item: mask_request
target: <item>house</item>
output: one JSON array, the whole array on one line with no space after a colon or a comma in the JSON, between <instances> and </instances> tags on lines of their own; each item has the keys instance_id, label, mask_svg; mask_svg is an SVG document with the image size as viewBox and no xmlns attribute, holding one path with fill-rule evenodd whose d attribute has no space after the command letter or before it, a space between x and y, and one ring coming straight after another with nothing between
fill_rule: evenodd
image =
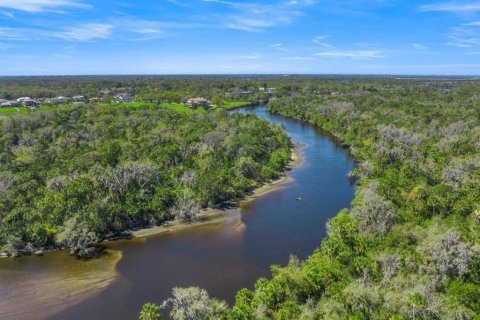
<instances>
[{"instance_id":1,"label":"house","mask_svg":"<svg viewBox=\"0 0 480 320\"><path fill-rule=\"evenodd\" d=\"M57 97L53 100L57 101L55 102L60 104L68 102L70 99L70 98L62 96L59 96Z\"/></svg>"},{"instance_id":2,"label":"house","mask_svg":"<svg viewBox=\"0 0 480 320\"><path fill-rule=\"evenodd\" d=\"M22 105L26 107L35 107L37 106L37 102L35 100L31 99L23 99L21 102Z\"/></svg>"},{"instance_id":3,"label":"house","mask_svg":"<svg viewBox=\"0 0 480 320\"><path fill-rule=\"evenodd\" d=\"M84 96L80 95L75 95L77 96L73 96L72 99L75 101L80 102L84 101Z\"/></svg>"},{"instance_id":4,"label":"house","mask_svg":"<svg viewBox=\"0 0 480 320\"><path fill-rule=\"evenodd\" d=\"M4 107L6 108L11 107L15 107L20 106L21 103L17 101L8 101L3 103L2 104L1 102L0 107Z\"/></svg>"},{"instance_id":5,"label":"house","mask_svg":"<svg viewBox=\"0 0 480 320\"><path fill-rule=\"evenodd\" d=\"M37 103L37 105L51 105L52 103L52 99L50 98L39 98L35 99Z\"/></svg>"},{"instance_id":6,"label":"house","mask_svg":"<svg viewBox=\"0 0 480 320\"><path fill-rule=\"evenodd\" d=\"M247 90L243 90L239 88L233 88L230 92L226 92L226 94L233 95L246 95L251 94L252 91Z\"/></svg>"},{"instance_id":7,"label":"house","mask_svg":"<svg viewBox=\"0 0 480 320\"><path fill-rule=\"evenodd\" d=\"M3 103L5 103L9 101L5 99L4 99L0 99L0 104Z\"/></svg>"},{"instance_id":8,"label":"house","mask_svg":"<svg viewBox=\"0 0 480 320\"><path fill-rule=\"evenodd\" d=\"M203 107L208 108L210 104L210 103L207 99L199 97L197 98L191 98L187 100L186 105L191 108Z\"/></svg>"},{"instance_id":9,"label":"house","mask_svg":"<svg viewBox=\"0 0 480 320\"><path fill-rule=\"evenodd\" d=\"M115 96L115 102L120 103L130 103L135 101L130 97L130 95L128 93L120 93Z\"/></svg>"},{"instance_id":10,"label":"house","mask_svg":"<svg viewBox=\"0 0 480 320\"><path fill-rule=\"evenodd\" d=\"M37 106L37 102L29 97L20 97L22 98L18 98L16 102L19 103L16 105L21 105L29 107L35 107ZM13 106L12 104L11 106Z\"/></svg>"},{"instance_id":11,"label":"house","mask_svg":"<svg viewBox=\"0 0 480 320\"><path fill-rule=\"evenodd\" d=\"M442 93L449 94L453 92L453 89L449 88L442 88L441 91Z\"/></svg>"}]
</instances>

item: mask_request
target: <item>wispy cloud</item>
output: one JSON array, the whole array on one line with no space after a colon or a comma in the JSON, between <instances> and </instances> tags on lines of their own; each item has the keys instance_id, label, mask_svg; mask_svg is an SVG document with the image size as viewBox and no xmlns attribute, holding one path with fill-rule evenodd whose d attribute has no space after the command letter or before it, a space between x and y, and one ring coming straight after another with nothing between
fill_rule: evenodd
<instances>
[{"instance_id":1,"label":"wispy cloud","mask_svg":"<svg viewBox=\"0 0 480 320\"><path fill-rule=\"evenodd\" d=\"M267 28L291 24L295 18L303 15L302 9L315 3L313 0L295 0L283 1L271 4L262 4L249 2L245 3L219 0L202 0L203 2L221 5L230 8L231 12L222 18L224 27L239 30L251 32L260 32Z\"/></svg>"},{"instance_id":2,"label":"wispy cloud","mask_svg":"<svg viewBox=\"0 0 480 320\"><path fill-rule=\"evenodd\" d=\"M324 41L330 37L329 35L322 35L314 38L313 42L318 45L325 48L333 48L334 46Z\"/></svg>"},{"instance_id":3,"label":"wispy cloud","mask_svg":"<svg viewBox=\"0 0 480 320\"><path fill-rule=\"evenodd\" d=\"M232 56L225 57L225 59L230 60L255 60L259 59L263 57L263 54L257 53L251 53L253 54L249 54Z\"/></svg>"},{"instance_id":4,"label":"wispy cloud","mask_svg":"<svg viewBox=\"0 0 480 320\"><path fill-rule=\"evenodd\" d=\"M97 39L104 39L109 38L113 30L113 26L111 25L96 23L89 23L87 24L81 25L67 28L63 31L57 32L52 35L55 37L60 38L69 41L91 41Z\"/></svg>"},{"instance_id":5,"label":"wispy cloud","mask_svg":"<svg viewBox=\"0 0 480 320\"><path fill-rule=\"evenodd\" d=\"M473 21L475 22L465 23L464 22L463 26L467 26L480 27L480 21Z\"/></svg>"},{"instance_id":6,"label":"wispy cloud","mask_svg":"<svg viewBox=\"0 0 480 320\"><path fill-rule=\"evenodd\" d=\"M284 57L280 59L282 60L299 61L310 61L314 59L315 58L311 57L306 56L308 57L298 56L294 56L290 57Z\"/></svg>"},{"instance_id":7,"label":"wispy cloud","mask_svg":"<svg viewBox=\"0 0 480 320\"><path fill-rule=\"evenodd\" d=\"M56 8L74 7L81 8L91 8L91 6L74 0L0 0L0 8L4 8L28 12L32 13L36 13L48 11L55 11Z\"/></svg>"},{"instance_id":8,"label":"wispy cloud","mask_svg":"<svg viewBox=\"0 0 480 320\"><path fill-rule=\"evenodd\" d=\"M4 43L0 43L0 51L3 51L10 48L14 47L13 45Z\"/></svg>"},{"instance_id":9,"label":"wispy cloud","mask_svg":"<svg viewBox=\"0 0 480 320\"><path fill-rule=\"evenodd\" d=\"M474 47L480 45L480 34L475 30L468 28L456 27L451 29L449 36L448 35L449 40L446 44L450 46L453 46L461 48L469 48Z\"/></svg>"},{"instance_id":10,"label":"wispy cloud","mask_svg":"<svg viewBox=\"0 0 480 320\"><path fill-rule=\"evenodd\" d=\"M421 6L420 9L422 11L440 11L457 13L462 12L473 12L480 11L480 1L475 1L473 2L444 2L426 5Z\"/></svg>"},{"instance_id":11,"label":"wispy cloud","mask_svg":"<svg viewBox=\"0 0 480 320\"><path fill-rule=\"evenodd\" d=\"M272 44L271 47L277 50L283 51L287 51L289 50L285 47L283 43L275 43L277 44Z\"/></svg>"},{"instance_id":12,"label":"wispy cloud","mask_svg":"<svg viewBox=\"0 0 480 320\"><path fill-rule=\"evenodd\" d=\"M380 58L384 57L384 55L381 51L371 50L363 50L343 51L337 50L335 51L325 51L316 53L315 56L334 58L340 58L363 59L369 59Z\"/></svg>"},{"instance_id":13,"label":"wispy cloud","mask_svg":"<svg viewBox=\"0 0 480 320\"><path fill-rule=\"evenodd\" d=\"M416 49L421 50L425 50L429 48L424 45L417 43L413 43L412 46Z\"/></svg>"},{"instance_id":14,"label":"wispy cloud","mask_svg":"<svg viewBox=\"0 0 480 320\"><path fill-rule=\"evenodd\" d=\"M0 15L2 15L9 18L15 18L14 14L10 12L0 11Z\"/></svg>"},{"instance_id":15,"label":"wispy cloud","mask_svg":"<svg viewBox=\"0 0 480 320\"><path fill-rule=\"evenodd\" d=\"M0 39L3 39L13 41L26 41L31 40L34 35L38 33L36 30L26 29L22 28L0 27Z\"/></svg>"}]
</instances>

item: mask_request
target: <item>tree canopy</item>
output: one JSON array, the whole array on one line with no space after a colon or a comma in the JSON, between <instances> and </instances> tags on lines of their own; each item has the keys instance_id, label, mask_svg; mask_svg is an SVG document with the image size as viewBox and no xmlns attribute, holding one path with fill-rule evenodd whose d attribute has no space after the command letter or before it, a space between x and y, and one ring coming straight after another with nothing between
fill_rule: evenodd
<instances>
[{"instance_id":1,"label":"tree canopy","mask_svg":"<svg viewBox=\"0 0 480 320\"><path fill-rule=\"evenodd\" d=\"M63 246L70 247L75 255L88 255L92 249L90 244L135 228L156 225L175 218L192 222L201 208L218 205L226 200L242 196L262 183L279 175L290 159L290 141L282 129L254 116L218 112L182 114L160 108L126 108L72 107L9 117L0 121L0 250L11 254L31 252L36 249Z\"/></svg>"}]
</instances>

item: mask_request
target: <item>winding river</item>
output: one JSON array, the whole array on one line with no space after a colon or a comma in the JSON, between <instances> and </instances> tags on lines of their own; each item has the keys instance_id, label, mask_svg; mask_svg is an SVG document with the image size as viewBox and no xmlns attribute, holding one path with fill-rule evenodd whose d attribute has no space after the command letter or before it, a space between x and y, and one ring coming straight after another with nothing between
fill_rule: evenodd
<instances>
[{"instance_id":1,"label":"winding river","mask_svg":"<svg viewBox=\"0 0 480 320\"><path fill-rule=\"evenodd\" d=\"M308 124L268 113L264 107L243 108L235 112L254 113L275 123L284 125L292 140L303 144L302 154L304 158L303 164L294 168L289 175L294 179L274 191L251 201L242 203L240 209L227 209L227 218L218 222L190 228L173 233L108 243L108 257L90 261L80 261L68 256L68 252L51 252L42 257L0 258L0 320L21 319L100 319L109 320L136 319L143 302L154 302L159 303L170 296L171 289L176 286L197 286L207 289L211 295L233 303L235 292L244 287L252 288L256 278L269 276L269 266L273 264L285 265L291 253L304 259L318 246L325 233L326 222L341 209L349 206L354 194L354 187L349 184L347 174L354 166L352 158L324 132Z\"/></svg>"}]
</instances>

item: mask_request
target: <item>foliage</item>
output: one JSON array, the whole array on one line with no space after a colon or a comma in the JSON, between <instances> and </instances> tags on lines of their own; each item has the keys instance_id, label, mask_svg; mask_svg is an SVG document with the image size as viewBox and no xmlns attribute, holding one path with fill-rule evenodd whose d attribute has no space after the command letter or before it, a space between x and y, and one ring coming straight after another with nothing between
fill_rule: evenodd
<instances>
[{"instance_id":1,"label":"foliage","mask_svg":"<svg viewBox=\"0 0 480 320\"><path fill-rule=\"evenodd\" d=\"M226 309L226 305L218 300L210 298L205 290L198 288L193 287L189 288L174 288L172 292L173 297L163 303L161 307L166 308L171 307L170 317L174 320L210 320L221 319L222 316Z\"/></svg>"},{"instance_id":2,"label":"foliage","mask_svg":"<svg viewBox=\"0 0 480 320\"><path fill-rule=\"evenodd\" d=\"M160 307L152 303L146 303L142 308L139 315L139 320L161 320Z\"/></svg>"},{"instance_id":3,"label":"foliage","mask_svg":"<svg viewBox=\"0 0 480 320\"><path fill-rule=\"evenodd\" d=\"M160 107L112 108L108 106L80 106L14 116L0 120L0 250L11 254L28 253L36 248L69 247L74 254L84 257L91 256L96 251L93 243L135 228L157 225L174 218L192 222L201 208L218 205L227 200L241 196L280 173L290 158L290 141L282 129L254 116L230 115L224 112L202 112L180 113Z\"/></svg>"},{"instance_id":4,"label":"foliage","mask_svg":"<svg viewBox=\"0 0 480 320\"><path fill-rule=\"evenodd\" d=\"M310 122L330 132L354 154L358 164L351 176L357 177L358 189L351 208L342 211L327 224L328 234L318 249L303 262L293 258L286 267L272 267L272 279L259 279L252 291L243 288L237 295L235 304L223 314L223 319L478 319L480 315L479 303L480 283L480 202L480 96L478 92L479 81L468 80L404 79L369 78L323 79L294 79L285 80L276 97L270 100L268 107L270 112ZM454 88L451 94L443 93L440 89L446 86Z\"/></svg>"}]
</instances>

